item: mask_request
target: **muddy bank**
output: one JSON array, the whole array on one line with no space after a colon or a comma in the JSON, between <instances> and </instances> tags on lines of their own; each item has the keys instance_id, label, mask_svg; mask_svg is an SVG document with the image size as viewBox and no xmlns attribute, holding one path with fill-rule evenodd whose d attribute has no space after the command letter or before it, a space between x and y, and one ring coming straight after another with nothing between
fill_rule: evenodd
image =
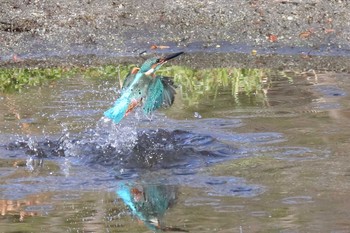
<instances>
[{"instance_id":1,"label":"muddy bank","mask_svg":"<svg viewBox=\"0 0 350 233\"><path fill-rule=\"evenodd\" d=\"M342 57L340 67L347 66L350 53L350 10L348 1L294 0L283 0L265 1L253 0L249 1L211 0L201 1L167 0L163 1L153 0L145 2L138 0L125 1L113 0L96 1L92 0L61 1L57 2L30 0L24 1L2 0L0 12L0 64L4 66L37 65L93 65L119 62L121 59L126 62L146 50L149 53L160 53L182 50L189 53L210 52L215 58L217 53L234 53L240 59L239 54L245 54L239 63L250 66L250 60L256 59L250 52L255 49L258 56L266 55L270 57L275 53L288 57L293 56L292 61L299 60L296 64L303 65L314 61L309 55L324 56L326 66L333 67L334 60L326 57ZM151 45L168 45L168 49L151 49ZM278 57L269 66L275 66L275 62L280 61ZM226 59L221 59L216 63L220 65ZM289 61L283 65L288 66Z\"/></svg>"}]
</instances>

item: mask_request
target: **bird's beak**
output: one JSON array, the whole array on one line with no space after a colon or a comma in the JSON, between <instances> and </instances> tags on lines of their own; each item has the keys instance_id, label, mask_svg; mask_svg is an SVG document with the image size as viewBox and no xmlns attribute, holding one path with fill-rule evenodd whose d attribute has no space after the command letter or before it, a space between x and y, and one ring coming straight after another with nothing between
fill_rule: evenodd
<instances>
[{"instance_id":1,"label":"bird's beak","mask_svg":"<svg viewBox=\"0 0 350 233\"><path fill-rule=\"evenodd\" d=\"M179 56L180 55L184 53L185 52L179 52L177 53L176 53L169 55L163 59L165 60L163 61L167 61Z\"/></svg>"},{"instance_id":2,"label":"bird's beak","mask_svg":"<svg viewBox=\"0 0 350 233\"><path fill-rule=\"evenodd\" d=\"M156 63L152 65L151 69L144 73L148 76L152 74L156 71L164 64L169 60L170 60L184 53L185 52L177 52L179 53L175 53L162 58L158 59Z\"/></svg>"},{"instance_id":3,"label":"bird's beak","mask_svg":"<svg viewBox=\"0 0 350 233\"><path fill-rule=\"evenodd\" d=\"M176 53L169 55L165 57L160 60L160 64L163 64L167 62L167 61L172 59L184 53L185 52L180 52Z\"/></svg>"}]
</instances>

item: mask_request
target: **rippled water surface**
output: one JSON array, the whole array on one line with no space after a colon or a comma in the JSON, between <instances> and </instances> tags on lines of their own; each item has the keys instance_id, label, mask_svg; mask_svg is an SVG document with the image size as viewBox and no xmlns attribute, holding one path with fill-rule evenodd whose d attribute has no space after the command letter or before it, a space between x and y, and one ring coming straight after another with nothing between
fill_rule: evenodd
<instances>
[{"instance_id":1,"label":"rippled water surface","mask_svg":"<svg viewBox=\"0 0 350 233\"><path fill-rule=\"evenodd\" d=\"M350 83L348 74L327 72L283 72L274 71L269 73L268 82L264 88L265 94L263 98L253 94L234 96L229 90L221 89L215 97L204 98L196 105L186 105L179 92L174 107L156 113L150 121L140 112L130 115L117 126L102 117L103 111L107 109L116 97L115 80L102 80L82 78L78 76L60 80L46 86L29 89L20 94L1 94L0 99L0 177L0 220L1 232L150 232L155 231L190 232L350 232L350 205L348 200L350 193L349 167L350 131Z\"/></svg>"}]
</instances>

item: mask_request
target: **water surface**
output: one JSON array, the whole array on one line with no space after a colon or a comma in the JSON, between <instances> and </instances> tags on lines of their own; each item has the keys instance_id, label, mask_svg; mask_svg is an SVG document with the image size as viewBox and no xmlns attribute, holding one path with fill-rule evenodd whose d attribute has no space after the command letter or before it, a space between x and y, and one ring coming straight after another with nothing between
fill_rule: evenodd
<instances>
[{"instance_id":1,"label":"water surface","mask_svg":"<svg viewBox=\"0 0 350 233\"><path fill-rule=\"evenodd\" d=\"M174 107L156 113L150 121L140 112L130 115L118 127L102 117L102 112L110 106L117 94L116 81L89 79L78 76L60 80L46 86L29 89L20 94L2 94L0 98L0 140L0 200L1 210L0 225L3 232L150 232L154 231L193 232L350 232L348 197L350 193L349 170L349 101L350 83L348 74L322 71L308 72L290 72L270 71L264 97L252 94L233 96L229 90L221 88L216 97L203 98L197 105L189 106L184 102L179 92Z\"/></svg>"}]
</instances>

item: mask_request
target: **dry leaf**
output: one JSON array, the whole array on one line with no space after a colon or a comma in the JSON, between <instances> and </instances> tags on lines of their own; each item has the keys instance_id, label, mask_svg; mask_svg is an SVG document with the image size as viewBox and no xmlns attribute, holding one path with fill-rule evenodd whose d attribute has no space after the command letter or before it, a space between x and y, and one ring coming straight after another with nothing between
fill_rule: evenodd
<instances>
[{"instance_id":1,"label":"dry leaf","mask_svg":"<svg viewBox=\"0 0 350 233\"><path fill-rule=\"evenodd\" d=\"M12 58L14 62L17 62L21 61L21 60L17 54L14 54Z\"/></svg>"},{"instance_id":2,"label":"dry leaf","mask_svg":"<svg viewBox=\"0 0 350 233\"><path fill-rule=\"evenodd\" d=\"M303 32L302 31L299 35L299 38L305 39L309 38L312 34L312 31L308 30Z\"/></svg>"},{"instance_id":3,"label":"dry leaf","mask_svg":"<svg viewBox=\"0 0 350 233\"><path fill-rule=\"evenodd\" d=\"M278 38L277 36L273 34L269 34L268 37L268 41L272 42L276 42Z\"/></svg>"},{"instance_id":4,"label":"dry leaf","mask_svg":"<svg viewBox=\"0 0 350 233\"><path fill-rule=\"evenodd\" d=\"M171 47L163 45L156 46L158 45L153 45L149 48L152 49L166 49Z\"/></svg>"},{"instance_id":5,"label":"dry leaf","mask_svg":"<svg viewBox=\"0 0 350 233\"><path fill-rule=\"evenodd\" d=\"M336 31L333 29L324 29L324 31L326 34L333 33Z\"/></svg>"},{"instance_id":6,"label":"dry leaf","mask_svg":"<svg viewBox=\"0 0 350 233\"><path fill-rule=\"evenodd\" d=\"M309 60L313 58L308 54L309 53L305 54L307 53L302 53L301 56L302 59Z\"/></svg>"}]
</instances>

